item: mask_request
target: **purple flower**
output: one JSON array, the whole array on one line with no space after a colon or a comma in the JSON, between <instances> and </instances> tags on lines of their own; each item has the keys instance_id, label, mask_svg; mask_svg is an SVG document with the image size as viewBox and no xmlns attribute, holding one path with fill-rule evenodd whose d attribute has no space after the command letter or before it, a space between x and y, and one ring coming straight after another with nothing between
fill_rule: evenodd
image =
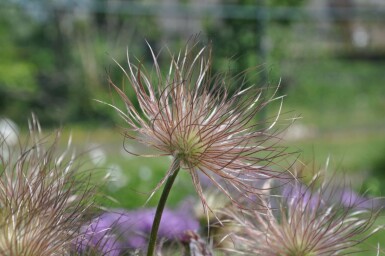
<instances>
[{"instance_id":1,"label":"purple flower","mask_svg":"<svg viewBox=\"0 0 385 256\"><path fill-rule=\"evenodd\" d=\"M326 204L337 203L344 207L348 208L363 209L378 209L382 208L382 202L377 198L371 198L362 196L357 193L353 190L349 188L335 187L329 186L323 189L321 193L313 188L313 186L309 187L296 181L296 184L287 184L283 186L282 191L282 196L288 201L292 201L293 204L296 201L301 201L309 207L313 208L318 207L318 204L326 206Z\"/></svg>"},{"instance_id":2,"label":"purple flower","mask_svg":"<svg viewBox=\"0 0 385 256\"><path fill-rule=\"evenodd\" d=\"M79 250L83 251L87 248L94 248L105 255L113 256L118 255L122 251L129 249L145 249L155 213L155 209L144 209L129 211L120 209L105 213L93 220L89 226L83 228L83 233L82 240L77 241ZM175 211L166 208L163 213L158 234L158 238L166 240L182 240L186 231L197 231L199 228L199 222L193 218L183 209L179 209Z\"/></svg>"},{"instance_id":3,"label":"purple flower","mask_svg":"<svg viewBox=\"0 0 385 256\"><path fill-rule=\"evenodd\" d=\"M106 218L102 215L102 216L96 218L87 226L82 227L81 231L81 235L76 239L75 243L76 251L83 253L94 251L99 253L105 256L118 256L121 252L123 246L116 236L112 231L113 224L113 220Z\"/></svg>"},{"instance_id":4,"label":"purple flower","mask_svg":"<svg viewBox=\"0 0 385 256\"><path fill-rule=\"evenodd\" d=\"M295 184L287 184L283 187L282 192L282 196L287 203L289 204L296 205L300 204L310 208L313 209L317 207L321 204L322 204L322 197L319 193L315 192L312 192L310 188L305 185L300 183L301 182L296 181Z\"/></svg>"},{"instance_id":5,"label":"purple flower","mask_svg":"<svg viewBox=\"0 0 385 256\"><path fill-rule=\"evenodd\" d=\"M353 208L366 209L375 209L380 210L383 206L383 201L378 198L373 198L362 196L357 193L351 189L349 188L338 188L340 189L336 189L330 193L330 197L331 197L333 201L341 202L341 204L345 207L350 208L355 207Z\"/></svg>"}]
</instances>

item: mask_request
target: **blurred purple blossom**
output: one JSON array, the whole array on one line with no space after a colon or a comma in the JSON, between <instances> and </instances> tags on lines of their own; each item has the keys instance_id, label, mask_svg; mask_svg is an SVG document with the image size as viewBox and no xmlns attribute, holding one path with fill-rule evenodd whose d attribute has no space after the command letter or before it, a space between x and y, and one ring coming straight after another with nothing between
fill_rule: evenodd
<instances>
[{"instance_id":1,"label":"blurred purple blossom","mask_svg":"<svg viewBox=\"0 0 385 256\"><path fill-rule=\"evenodd\" d=\"M289 203L296 203L300 202L308 207L313 208L328 204L335 203L347 208L364 209L376 209L378 210L384 207L384 201L379 198L373 198L361 195L357 193L349 187L335 187L330 185L316 189L312 186L314 185L308 186L298 181L290 182L280 186L280 190L279 194Z\"/></svg>"},{"instance_id":2,"label":"blurred purple blossom","mask_svg":"<svg viewBox=\"0 0 385 256\"><path fill-rule=\"evenodd\" d=\"M377 198L365 197L360 195L351 189L347 188L340 188L340 189L333 191L333 195L332 196L334 201L341 202L342 205L349 208L354 207L360 209L379 209L383 208L383 200L379 198Z\"/></svg>"},{"instance_id":3,"label":"blurred purple blossom","mask_svg":"<svg viewBox=\"0 0 385 256\"><path fill-rule=\"evenodd\" d=\"M76 251L82 253L86 253L90 251L96 251L102 255L107 256L118 256L121 252L123 245L118 239L116 235L112 231L112 221L102 216L96 218L87 226L83 226L80 232L82 234L75 240Z\"/></svg>"},{"instance_id":4,"label":"blurred purple blossom","mask_svg":"<svg viewBox=\"0 0 385 256\"><path fill-rule=\"evenodd\" d=\"M282 191L282 195L285 200L286 201L290 204L295 205L301 204L302 205L310 208L313 209L317 207L321 204L322 204L322 197L318 194L320 193L313 192L312 193L311 188L307 187L307 186L296 181L294 185L290 183L283 186Z\"/></svg>"},{"instance_id":5,"label":"blurred purple blossom","mask_svg":"<svg viewBox=\"0 0 385 256\"><path fill-rule=\"evenodd\" d=\"M79 251L84 251L88 248L93 248L107 256L118 256L123 250L141 249L145 249L155 213L155 209L144 209L129 211L118 209L103 214L93 220L87 227L83 227L81 240L76 241L77 247ZM197 231L199 228L199 222L194 218L190 214L185 207L181 207L177 210L164 209L158 235L159 239L168 240L179 241L184 238L185 232L190 231Z\"/></svg>"}]
</instances>

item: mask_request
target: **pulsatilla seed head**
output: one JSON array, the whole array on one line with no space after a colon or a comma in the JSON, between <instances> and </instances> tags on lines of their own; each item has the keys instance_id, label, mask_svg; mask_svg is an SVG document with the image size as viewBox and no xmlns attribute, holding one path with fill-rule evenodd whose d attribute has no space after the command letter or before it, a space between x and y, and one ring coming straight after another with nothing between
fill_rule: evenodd
<instances>
[{"instance_id":1,"label":"pulsatilla seed head","mask_svg":"<svg viewBox=\"0 0 385 256\"><path fill-rule=\"evenodd\" d=\"M188 137L181 136L176 138L175 148L173 156L180 159L182 162L182 164L188 168L188 166L194 166L199 165L199 160L201 155L205 150L206 147L202 142L197 132L192 131L186 136Z\"/></svg>"},{"instance_id":2,"label":"pulsatilla seed head","mask_svg":"<svg viewBox=\"0 0 385 256\"><path fill-rule=\"evenodd\" d=\"M226 211L233 226L235 233L229 235L234 243L234 250L242 255L291 256L319 256L350 255L359 250L358 245L379 229L372 227L379 211L372 208L362 208L362 201L353 196L349 198L350 204L346 205L344 196L337 196L337 188L333 187L329 180L323 181L321 186L317 187L318 178L316 178L307 186L299 182L288 183L283 186L282 194L271 197L266 197L266 212L250 210L244 211L233 210Z\"/></svg>"},{"instance_id":3,"label":"pulsatilla seed head","mask_svg":"<svg viewBox=\"0 0 385 256\"><path fill-rule=\"evenodd\" d=\"M210 181L234 201L230 193L230 189L242 193L257 194L257 188L253 186L256 179L266 179L279 174L268 168L283 152L276 147L272 128L275 124L276 118L266 129L259 129L260 125L255 123L255 115L270 102L281 97L264 99L262 91L251 86L246 88L245 82L234 83L237 79L229 79L226 74L211 75L211 47L207 46L199 49L197 44L189 45L176 56L171 55L171 64L165 69L160 67L156 56L149 46L154 61L153 68L154 72L148 73L140 62L136 65L132 63L128 56L128 70L118 64L125 74L138 100L139 108L134 104L125 91L110 81L111 86L115 89L125 104L125 109L120 109L116 105L105 103L118 111L128 125L125 136L158 151L156 155L168 155L179 160L183 168L189 171L197 191L201 198L204 205L206 205L203 195L198 174L200 172L207 176ZM159 183L155 190L163 184L172 171L170 169L165 176ZM231 95L226 88L231 86L238 89Z\"/></svg>"},{"instance_id":4,"label":"pulsatilla seed head","mask_svg":"<svg viewBox=\"0 0 385 256\"><path fill-rule=\"evenodd\" d=\"M59 140L59 132L51 144L42 139L38 122L34 117L30 124L31 135L25 146L20 140L18 146L8 145L4 137L0 137L0 255L19 256L42 255L40 256L71 255L73 238L77 237L80 228L84 221L85 214L92 205L91 195L93 190L89 185L89 180L78 171L76 157L58 153L57 149Z\"/></svg>"}]
</instances>

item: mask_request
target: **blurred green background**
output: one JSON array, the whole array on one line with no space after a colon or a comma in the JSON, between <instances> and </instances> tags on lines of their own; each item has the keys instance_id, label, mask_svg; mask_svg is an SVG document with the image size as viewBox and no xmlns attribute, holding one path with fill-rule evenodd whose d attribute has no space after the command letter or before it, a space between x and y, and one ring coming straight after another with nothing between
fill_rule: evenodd
<instances>
[{"instance_id":1,"label":"blurred green background","mask_svg":"<svg viewBox=\"0 0 385 256\"><path fill-rule=\"evenodd\" d=\"M166 46L173 52L179 50L191 36L198 34L203 42L213 42L214 71L227 71L234 75L253 66L256 71L247 73L249 82L259 86L280 85L278 95L285 95L282 115L279 124L285 130L283 143L293 151L301 151L303 162L315 162L316 167L323 166L330 155L332 168L347 172L356 191L385 196L385 2L370 0L209 0L162 0L128 1L106 0L1 0L0 5L0 116L13 120L24 133L27 129L27 120L32 112L36 113L43 127L50 129L63 125L66 137L71 131L76 146L87 149L102 173L110 172L115 181L105 185L105 190L127 208L137 207L144 203L150 190L162 176L169 163L169 159L143 159L128 155L123 149L124 143L118 127L124 125L116 113L110 108L93 100L95 99L111 102L111 92L107 82L108 76L119 85L123 78L122 72L113 60L125 65L127 51L144 63L151 64L151 56L145 40L158 52ZM172 195L171 204L175 205L187 195L194 193L187 174L178 181L178 192ZM278 104L270 106L258 118L268 118L277 114ZM293 124L292 118L299 118Z\"/></svg>"}]
</instances>

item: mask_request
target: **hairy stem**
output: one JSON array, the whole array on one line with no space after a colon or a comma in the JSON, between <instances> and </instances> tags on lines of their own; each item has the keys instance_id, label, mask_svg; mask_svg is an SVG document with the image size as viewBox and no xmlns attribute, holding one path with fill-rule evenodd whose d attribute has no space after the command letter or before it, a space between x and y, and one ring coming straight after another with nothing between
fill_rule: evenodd
<instances>
[{"instance_id":1,"label":"hairy stem","mask_svg":"<svg viewBox=\"0 0 385 256\"><path fill-rule=\"evenodd\" d=\"M176 177L177 176L180 169L180 162L179 158L175 158L172 164L171 168L171 173L172 173L168 178L163 189L162 194L158 203L151 230L149 243L148 246L147 256L153 256L155 250L158 231L163 212L168 196Z\"/></svg>"}]
</instances>

